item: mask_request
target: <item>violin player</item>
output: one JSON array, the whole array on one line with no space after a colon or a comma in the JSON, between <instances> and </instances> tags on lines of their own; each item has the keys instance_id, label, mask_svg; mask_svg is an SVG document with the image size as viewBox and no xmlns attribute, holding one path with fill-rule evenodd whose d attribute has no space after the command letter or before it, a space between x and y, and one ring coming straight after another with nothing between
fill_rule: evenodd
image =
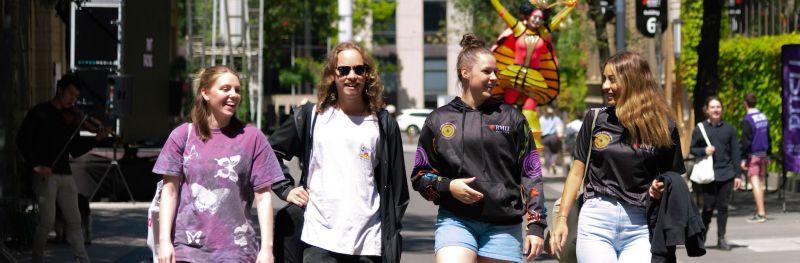
<instances>
[{"instance_id":1,"label":"violin player","mask_svg":"<svg viewBox=\"0 0 800 263\"><path fill-rule=\"evenodd\" d=\"M72 250L72 256L78 262L91 262L84 245L84 238L81 227L81 218L78 205L78 191L69 164L69 156L75 157L85 154L110 135L110 130L88 120L88 116L82 114L73 107L80 94L79 81L74 74L65 74L57 83L55 96L49 101L38 104L29 110L24 119L17 135L17 145L25 161L32 170L32 185L39 207L39 219L33 240L32 255L32 262L42 262L44 249L48 235L53 228L57 204L63 216L66 238ZM87 129L96 133L95 138L82 138L76 135L80 129Z\"/></svg>"}]
</instances>

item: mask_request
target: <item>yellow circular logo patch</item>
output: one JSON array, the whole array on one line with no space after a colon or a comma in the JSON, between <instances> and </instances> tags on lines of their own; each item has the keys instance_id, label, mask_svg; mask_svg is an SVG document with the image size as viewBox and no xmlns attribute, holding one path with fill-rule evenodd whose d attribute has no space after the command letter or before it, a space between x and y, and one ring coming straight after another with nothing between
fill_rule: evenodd
<instances>
[{"instance_id":1,"label":"yellow circular logo patch","mask_svg":"<svg viewBox=\"0 0 800 263\"><path fill-rule=\"evenodd\" d=\"M612 137L610 133L606 132L599 132L599 133L595 135L594 142L594 147L599 150L605 149L611 142L612 141Z\"/></svg>"},{"instance_id":2,"label":"yellow circular logo patch","mask_svg":"<svg viewBox=\"0 0 800 263\"><path fill-rule=\"evenodd\" d=\"M442 125L441 124L440 131L442 136L446 139L451 139L455 134L456 130L456 126L452 123L449 123L449 122Z\"/></svg>"}]
</instances>

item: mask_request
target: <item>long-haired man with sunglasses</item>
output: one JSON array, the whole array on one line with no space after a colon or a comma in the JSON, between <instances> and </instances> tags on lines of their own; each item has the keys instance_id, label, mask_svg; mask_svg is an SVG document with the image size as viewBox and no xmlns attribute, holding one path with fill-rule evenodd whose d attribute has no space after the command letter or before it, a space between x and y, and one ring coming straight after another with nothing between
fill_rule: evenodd
<instances>
[{"instance_id":1,"label":"long-haired man with sunglasses","mask_svg":"<svg viewBox=\"0 0 800 263\"><path fill-rule=\"evenodd\" d=\"M277 214L275 247L284 249L275 253L276 261L291 262L333 262L399 262L401 250L401 220L409 200L400 133L396 122L383 107L383 87L373 61L357 44L346 42L340 44L330 52L317 88L317 103L302 106L268 139L280 161L299 157L302 169L299 186L295 186L288 169L284 169L285 181L273 184L273 191L290 205Z\"/></svg>"}]
</instances>

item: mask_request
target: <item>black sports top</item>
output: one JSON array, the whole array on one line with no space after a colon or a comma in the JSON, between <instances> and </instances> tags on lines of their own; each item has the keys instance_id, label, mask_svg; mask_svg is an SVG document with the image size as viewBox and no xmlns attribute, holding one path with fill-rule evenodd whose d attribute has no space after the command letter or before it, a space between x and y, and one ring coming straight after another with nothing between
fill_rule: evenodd
<instances>
[{"instance_id":1,"label":"black sports top","mask_svg":"<svg viewBox=\"0 0 800 263\"><path fill-rule=\"evenodd\" d=\"M649 186L653 179L662 172L671 171L681 174L685 173L679 135L674 123L670 121L669 125L673 146L666 148L656 148L651 145L640 145L631 143L629 132L620 124L615 113L615 107L605 107L600 110L594 129L590 131L594 113L590 110L585 116L583 121L584 125L579 132L573 154L574 159L586 162L587 152L590 141L592 145L592 152L586 183L585 199L600 195L612 196L621 201L637 206L645 206L645 200Z\"/></svg>"}]
</instances>

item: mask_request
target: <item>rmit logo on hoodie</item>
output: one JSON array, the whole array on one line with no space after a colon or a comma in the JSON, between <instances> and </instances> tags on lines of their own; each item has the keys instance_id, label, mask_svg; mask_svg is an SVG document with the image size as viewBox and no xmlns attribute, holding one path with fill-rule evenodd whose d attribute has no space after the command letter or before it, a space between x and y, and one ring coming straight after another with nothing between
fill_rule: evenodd
<instances>
[{"instance_id":1,"label":"rmit logo on hoodie","mask_svg":"<svg viewBox=\"0 0 800 263\"><path fill-rule=\"evenodd\" d=\"M510 130L510 126L502 125L497 125L491 124L487 126L489 127L489 128L492 132L505 133L510 133L511 129Z\"/></svg>"}]
</instances>

